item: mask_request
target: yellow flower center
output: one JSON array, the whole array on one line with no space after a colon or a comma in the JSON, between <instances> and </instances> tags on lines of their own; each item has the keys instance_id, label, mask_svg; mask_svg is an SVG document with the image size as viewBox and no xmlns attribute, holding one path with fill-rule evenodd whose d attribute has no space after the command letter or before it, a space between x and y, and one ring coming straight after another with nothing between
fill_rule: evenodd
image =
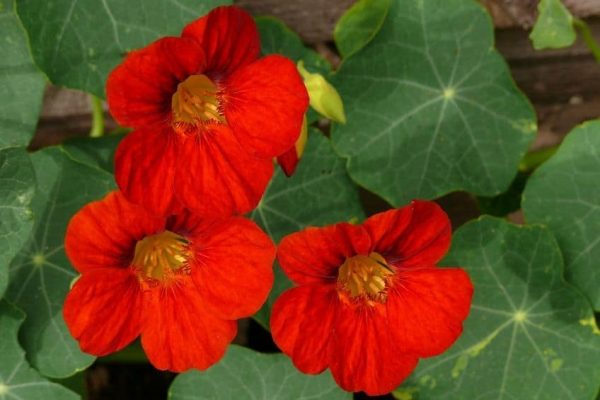
<instances>
[{"instance_id":1,"label":"yellow flower center","mask_svg":"<svg viewBox=\"0 0 600 400\"><path fill-rule=\"evenodd\" d=\"M359 255L347 258L340 268L338 276L338 284L354 298L362 297L368 300L372 300L380 302L385 302L387 296L386 289L388 277L394 274L383 257L376 252L372 252L369 256Z\"/></svg>"},{"instance_id":2,"label":"yellow flower center","mask_svg":"<svg viewBox=\"0 0 600 400\"><path fill-rule=\"evenodd\" d=\"M182 236L167 230L163 232L146 237L136 243L134 257L132 263L137 270L141 281L153 286L159 283L168 283L175 279L177 275L190 273L189 260L192 254L189 248L189 242Z\"/></svg>"},{"instance_id":3,"label":"yellow flower center","mask_svg":"<svg viewBox=\"0 0 600 400\"><path fill-rule=\"evenodd\" d=\"M175 123L183 123L195 125L210 122L215 122L224 123L225 119L221 113L219 100L217 95L218 91L217 85L205 75L192 75L178 85L177 90L172 97L172 105L173 119Z\"/></svg>"}]
</instances>

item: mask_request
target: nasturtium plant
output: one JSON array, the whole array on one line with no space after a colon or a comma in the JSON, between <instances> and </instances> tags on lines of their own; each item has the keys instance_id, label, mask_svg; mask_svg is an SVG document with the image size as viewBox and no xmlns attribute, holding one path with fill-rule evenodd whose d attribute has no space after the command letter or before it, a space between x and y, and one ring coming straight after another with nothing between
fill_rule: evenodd
<instances>
[{"instance_id":1,"label":"nasturtium plant","mask_svg":"<svg viewBox=\"0 0 600 400\"><path fill-rule=\"evenodd\" d=\"M420 399L439 398L466 399L480 398L541 399L551 398L572 399L594 399L600 388L600 335L594 332L594 315L589 303L581 293L564 281L562 256L556 241L548 229L537 226L516 226L498 218L484 217L460 228L454 235L451 251L442 263L449 266L460 265L468 272L476 288L470 315L465 323L463 335L449 351L437 357L421 361L414 374L394 393L398 399Z\"/></svg>"},{"instance_id":2,"label":"nasturtium plant","mask_svg":"<svg viewBox=\"0 0 600 400\"><path fill-rule=\"evenodd\" d=\"M108 74L122 59L127 52L137 49L162 36L179 34L185 24L217 6L231 3L227 0L138 0L124 2L119 0L105 0L100 2L93 0L59 0L55 1L37 0L19 1L17 10L30 37L33 55L36 62L54 84L85 90L99 97L105 97L104 85Z\"/></svg>"},{"instance_id":3,"label":"nasturtium plant","mask_svg":"<svg viewBox=\"0 0 600 400\"><path fill-rule=\"evenodd\" d=\"M396 207L416 198L434 198L455 190L466 190L478 195L495 195L504 191L515 176L519 161L535 135L536 125L534 113L528 101L516 87L502 58L493 47L493 33L490 18L480 6L470 1L399 0L393 2L381 30L366 47L344 61L333 81L345 102L347 121L346 125L335 125L332 134L335 149L346 159L349 175L360 185L382 197Z\"/></svg>"},{"instance_id":4,"label":"nasturtium plant","mask_svg":"<svg viewBox=\"0 0 600 400\"><path fill-rule=\"evenodd\" d=\"M176 400L243 399L268 400L272 399L291 400L333 400L352 399L351 394L344 392L336 386L328 371L316 376L305 375L296 370L290 360L282 354L262 354L237 346L231 346L221 362L207 372L192 371L179 375L171 386L169 393L169 400Z\"/></svg>"},{"instance_id":5,"label":"nasturtium plant","mask_svg":"<svg viewBox=\"0 0 600 400\"><path fill-rule=\"evenodd\" d=\"M64 298L73 280L77 278L77 274L70 265L65 254L63 241L67 224L72 215L85 204L102 197L114 187L113 178L109 173L98 168L75 161L62 147L53 147L35 152L31 156L37 181L37 191L30 205L35 219L33 230L25 245L10 266L10 282L6 297L11 302L23 309L27 315L20 334L20 338L26 351L29 362L45 376L56 378L68 376L89 365L95 358L80 351L77 343L70 335L63 320L62 309Z\"/></svg>"},{"instance_id":6,"label":"nasturtium plant","mask_svg":"<svg viewBox=\"0 0 600 400\"><path fill-rule=\"evenodd\" d=\"M79 399L76 394L61 386L45 379L36 371L28 365L23 351L20 346L17 338L19 329L23 322L25 315L15 307L3 299L0 303L0 398L5 399L25 400L31 399L66 400Z\"/></svg>"},{"instance_id":7,"label":"nasturtium plant","mask_svg":"<svg viewBox=\"0 0 600 400\"><path fill-rule=\"evenodd\" d=\"M558 147L527 152L537 131L535 111L513 80L506 62L494 48L493 24L482 6L475 0L357 0L336 22L330 47L309 46L283 22L271 16L254 17L238 7L214 7L231 4L232 0L0 0L0 279L0 399L76 399L77 394L61 386L96 362L110 369L120 358L104 359L142 334L141 345L121 353L179 374L170 386L169 399L350 399L353 395L341 388L380 394L404 381L392 394L400 400L453 399L596 399L600 388L600 332L594 310L600 310L600 120L581 124ZM38 124L46 82L86 91L94 100L91 134L45 148L43 128L37 132L35 152L28 148ZM585 22L572 16L561 0L540 0L538 20L530 36L536 49L569 46L578 34L600 62L600 49ZM467 192L484 216L457 229L450 244L451 225L442 209L426 201L437 212L414 212L414 207L375 215L387 207L403 207L415 199L431 200L457 190ZM405 269L427 264L462 268L461 279L412 286ZM297 286L313 289L318 281L336 297L310 296L279 298L292 285L277 261L275 248L286 236L278 256ZM288 236L309 227L328 227L337 240L293 242L302 236ZM397 293L402 289L421 287L434 297L429 312ZM102 100L109 75L114 70L108 104L118 128L104 133ZM351 333L342 357L319 357L334 352L330 338L341 326ZM110 194L126 207L98 210L96 201L116 190L115 169L123 192ZM390 344L391 332L415 346L410 356ZM412 304L412 327L406 313L393 318L394 305ZM237 341L251 348L232 345L238 320L250 316L260 325L239 323ZM67 257L64 238L70 219L94 211L95 218L81 217L69 230ZM523 210L523 225L510 224L504 217ZM132 292L131 301L118 303L123 288ZM101 239L119 249L116 256L99 244ZM264 354L252 349L275 351L279 344L286 354ZM237 228L224 229L223 219L237 220ZM268 340L273 306L275 339ZM138 208L155 204L161 216ZM458 304L455 297L468 286L469 294ZM185 182L185 191L176 194L175 182ZM217 209L219 201L230 202L236 207ZM106 233L98 240L91 223ZM369 366L388 367L375 374ZM420 267L410 273L427 276ZM132 175L143 164L143 173Z\"/></svg>"},{"instance_id":8,"label":"nasturtium plant","mask_svg":"<svg viewBox=\"0 0 600 400\"><path fill-rule=\"evenodd\" d=\"M538 7L538 17L536 22L530 35L534 48L538 50L549 48L558 48L567 47L573 44L576 39L576 33L573 25L573 18L569 11L562 2L562 0L540 0Z\"/></svg>"},{"instance_id":9,"label":"nasturtium plant","mask_svg":"<svg viewBox=\"0 0 600 400\"><path fill-rule=\"evenodd\" d=\"M565 275L568 280L579 288L588 296L596 310L600 309L600 185L600 120L583 124L569 133L555 155L538 169L529 179L523 195L523 209L528 223L539 223L547 225L556 237L565 261Z\"/></svg>"}]
</instances>

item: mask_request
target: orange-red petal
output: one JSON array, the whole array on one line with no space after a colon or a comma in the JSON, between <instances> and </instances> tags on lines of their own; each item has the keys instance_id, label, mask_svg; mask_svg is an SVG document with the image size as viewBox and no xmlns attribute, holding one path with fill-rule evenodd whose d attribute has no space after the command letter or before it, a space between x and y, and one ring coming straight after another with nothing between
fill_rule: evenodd
<instances>
[{"instance_id":1,"label":"orange-red petal","mask_svg":"<svg viewBox=\"0 0 600 400\"><path fill-rule=\"evenodd\" d=\"M277 161L284 173L287 177L291 177L295 171L296 168L299 161L298 154L295 146L290 149L281 155L277 157Z\"/></svg>"},{"instance_id":2,"label":"orange-red petal","mask_svg":"<svg viewBox=\"0 0 600 400\"><path fill-rule=\"evenodd\" d=\"M65 249L68 257L76 270L83 273L97 268L127 268L133 256L133 252L136 241L149 234L153 234L164 227L164 219L152 217L142 208L127 201L120 192L111 192L104 199L87 204L72 218L67 228L65 240Z\"/></svg>"},{"instance_id":3,"label":"orange-red petal","mask_svg":"<svg viewBox=\"0 0 600 400\"><path fill-rule=\"evenodd\" d=\"M228 127L221 125L215 125L205 132L198 136L186 136L176 155L179 161L175 174L175 186L178 199L189 209L203 216L213 217L244 213L250 211L258 204L273 173L273 160L255 158L246 151L238 142Z\"/></svg>"},{"instance_id":4,"label":"orange-red petal","mask_svg":"<svg viewBox=\"0 0 600 400\"><path fill-rule=\"evenodd\" d=\"M150 290L144 293L145 311L145 325L142 335L142 345L151 363L158 369L179 372L193 368L201 370L206 369L222 358L228 345L236 335L237 329L236 322L221 319L209 312L191 279L187 278L163 290Z\"/></svg>"},{"instance_id":5,"label":"orange-red petal","mask_svg":"<svg viewBox=\"0 0 600 400\"><path fill-rule=\"evenodd\" d=\"M143 325L142 316L142 293L137 279L130 269L118 269L108 268L94 270L85 272L77 281L66 297L63 312L66 324L72 335L78 341L81 348L84 352L99 356L110 354L123 348L135 339L140 333Z\"/></svg>"},{"instance_id":6,"label":"orange-red petal","mask_svg":"<svg viewBox=\"0 0 600 400\"><path fill-rule=\"evenodd\" d=\"M158 126L170 123L171 107L171 98L177 89L177 85L191 75L196 74L204 70L206 63L202 48L196 41L184 38L167 37L157 40L144 48L130 52L122 63L113 70L109 76L107 83L107 99L111 113L121 125L136 128L147 126Z\"/></svg>"},{"instance_id":7,"label":"orange-red petal","mask_svg":"<svg viewBox=\"0 0 600 400\"><path fill-rule=\"evenodd\" d=\"M253 222L245 218L234 217L204 227L199 234L190 236L195 251L198 256L194 261L192 267L192 276L200 294L204 299L206 306L210 308L213 314L225 319L235 319L249 316L257 312L265 301L273 283L273 274L272 267L275 256L275 246L267 235Z\"/></svg>"},{"instance_id":8,"label":"orange-red petal","mask_svg":"<svg viewBox=\"0 0 600 400\"><path fill-rule=\"evenodd\" d=\"M473 287L468 276L463 270L456 268L417 268L400 271L394 280L393 287L389 290L386 306L393 339L401 352L411 353L421 357L428 357L437 355L445 351L452 345L462 332L462 324L469 313L473 291Z\"/></svg>"},{"instance_id":9,"label":"orange-red petal","mask_svg":"<svg viewBox=\"0 0 600 400\"><path fill-rule=\"evenodd\" d=\"M390 392L400 385L403 380L413 371L417 364L418 359L415 355L399 353L392 338L392 331L397 328L394 324L390 324L387 318L385 307L381 306L369 307L356 306L348 304L338 308L338 316L335 328L335 337L331 339L332 351L330 369L335 380L345 390L354 392L363 391L370 395L382 395Z\"/></svg>"},{"instance_id":10,"label":"orange-red petal","mask_svg":"<svg viewBox=\"0 0 600 400\"><path fill-rule=\"evenodd\" d=\"M294 64L287 58L277 55L272 55L263 58L241 69L235 71L223 84L223 107L226 119L242 146L262 157L275 157L281 155L295 144L300 134L304 116L309 103L308 95L303 82Z\"/></svg>"},{"instance_id":11,"label":"orange-red petal","mask_svg":"<svg viewBox=\"0 0 600 400\"><path fill-rule=\"evenodd\" d=\"M154 215L169 215L177 212L182 208L175 195L174 181L177 173L178 160L180 156L179 143L180 138L167 128L154 127L135 130L126 136L120 143L115 155L115 179L125 197L131 202L142 206Z\"/></svg>"},{"instance_id":12,"label":"orange-red petal","mask_svg":"<svg viewBox=\"0 0 600 400\"><path fill-rule=\"evenodd\" d=\"M388 261L400 268L419 266L431 266L438 262L447 252L451 242L451 227L449 219L445 212L434 202L428 201L413 201L410 205L397 209L374 215L366 220L363 226L369 233L373 242L373 250L385 256Z\"/></svg>"},{"instance_id":13,"label":"orange-red petal","mask_svg":"<svg viewBox=\"0 0 600 400\"><path fill-rule=\"evenodd\" d=\"M300 371L310 374L319 374L330 365L331 339L335 330L336 311L339 306L335 284L315 284L300 286L286 291L277 299L272 309L270 321L271 331L276 344L283 352L292 358L294 364Z\"/></svg>"},{"instance_id":14,"label":"orange-red petal","mask_svg":"<svg viewBox=\"0 0 600 400\"><path fill-rule=\"evenodd\" d=\"M227 76L237 69L249 64L258 58L260 51L260 40L256 25L253 19L246 11L234 6L224 6L213 9L208 15L193 22L184 28L181 36L196 40L202 47L206 55L207 62L206 71L211 78L218 80Z\"/></svg>"},{"instance_id":15,"label":"orange-red petal","mask_svg":"<svg viewBox=\"0 0 600 400\"><path fill-rule=\"evenodd\" d=\"M342 265L346 258L359 254L368 254L371 243L370 238L362 227L344 223L334 225L322 228L311 227L284 237L279 244L277 256L282 269L291 280L297 284L304 284L336 281L338 268Z\"/></svg>"}]
</instances>

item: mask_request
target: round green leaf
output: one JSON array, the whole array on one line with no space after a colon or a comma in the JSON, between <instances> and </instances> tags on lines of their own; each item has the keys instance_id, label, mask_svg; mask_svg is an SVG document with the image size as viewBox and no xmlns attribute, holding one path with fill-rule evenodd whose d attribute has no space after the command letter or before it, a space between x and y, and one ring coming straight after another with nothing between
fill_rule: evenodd
<instances>
[{"instance_id":1,"label":"round green leaf","mask_svg":"<svg viewBox=\"0 0 600 400\"><path fill-rule=\"evenodd\" d=\"M398 0L392 2L388 15L378 35L360 52L345 60L334 81L344 101L348 122L344 125L335 125L332 134L334 146L338 152L348 159L347 166L350 176L361 185L395 205L405 204L415 198L434 198L455 190L464 190L487 196L499 194L507 188L517 172L518 164L536 132L535 114L527 100L516 87L502 58L493 47L493 27L489 17L481 6L472 1L456 0Z\"/></svg>"},{"instance_id":2,"label":"round green leaf","mask_svg":"<svg viewBox=\"0 0 600 400\"><path fill-rule=\"evenodd\" d=\"M192 371L179 375L173 383L169 391L169 400L234 399L273 400L271 399L286 400L321 399L325 400L346 399L351 399L352 395L338 388L328 371L318 375L306 375L296 370L289 358L282 354L262 354L239 346L231 345L223 359L217 364L205 372Z\"/></svg>"},{"instance_id":3,"label":"round green leaf","mask_svg":"<svg viewBox=\"0 0 600 400\"><path fill-rule=\"evenodd\" d=\"M452 348L440 356L422 360L414 374L395 394L400 398L471 400L476 399L571 399L575 400L594 399L600 387L600 336L592 330L595 326L593 311L584 296L565 282L562 277L563 267L560 251L551 233L546 228L512 225L501 219L485 217L462 227L455 233L450 253L443 262L444 265L460 265L466 269L474 283L475 291L471 312L465 324L463 334Z\"/></svg>"},{"instance_id":4,"label":"round green leaf","mask_svg":"<svg viewBox=\"0 0 600 400\"><path fill-rule=\"evenodd\" d=\"M362 219L364 215L358 194L358 189L347 176L342 160L333 151L329 140L316 130L311 130L304 154L294 175L290 179L278 168L263 197L251 216L270 236L276 242L286 235L312 225L325 225L345 221ZM254 317L260 323L268 329L271 306L280 293L292 285L280 269L276 267L274 287L265 305Z\"/></svg>"},{"instance_id":5,"label":"round green leaf","mask_svg":"<svg viewBox=\"0 0 600 400\"><path fill-rule=\"evenodd\" d=\"M8 284L8 268L10 263L28 239L33 225L33 220L31 210L29 206L35 191L35 176L29 157L24 148L7 148L0 150L0 297L1 299Z\"/></svg>"},{"instance_id":6,"label":"round green leaf","mask_svg":"<svg viewBox=\"0 0 600 400\"><path fill-rule=\"evenodd\" d=\"M53 83L90 92L99 97L104 97L104 85L108 74L122 59L127 52L146 45L162 36L178 35L185 24L201 16L214 7L231 3L227 0L113 0L29 0L19 2L18 12L29 34L35 60Z\"/></svg>"},{"instance_id":7,"label":"round green leaf","mask_svg":"<svg viewBox=\"0 0 600 400\"><path fill-rule=\"evenodd\" d=\"M79 398L76 394L57 384L44 379L26 363L25 355L18 342L17 335L25 315L5 301L0 301L0 398L10 400L44 399L51 400L69 400Z\"/></svg>"},{"instance_id":8,"label":"round green leaf","mask_svg":"<svg viewBox=\"0 0 600 400\"><path fill-rule=\"evenodd\" d=\"M350 9L345 12L337 23L334 30L334 38L336 45L342 57L346 58L360 50L372 40L383 24L391 4L391 0L358 0Z\"/></svg>"},{"instance_id":9,"label":"round green leaf","mask_svg":"<svg viewBox=\"0 0 600 400\"><path fill-rule=\"evenodd\" d=\"M62 305L71 283L77 274L71 267L64 251L64 238L67 225L71 217L86 203L100 198L114 187L112 175L105 171L73 160L60 146L35 152L31 156L38 183L37 192L31 204L35 219L33 231L28 243L14 260L10 267L11 275L7 298L25 311L27 316L21 332L21 341L27 353L28 359L43 375L51 377L66 377L90 365L94 358L81 352L77 343L69 334L62 316Z\"/></svg>"},{"instance_id":10,"label":"round green leaf","mask_svg":"<svg viewBox=\"0 0 600 400\"><path fill-rule=\"evenodd\" d=\"M534 48L538 50L548 48L559 48L571 46L576 41L576 32L572 25L573 18L567 8L563 5L561 0L541 0L538 5L538 17L530 35Z\"/></svg>"},{"instance_id":11,"label":"round green leaf","mask_svg":"<svg viewBox=\"0 0 600 400\"><path fill-rule=\"evenodd\" d=\"M548 226L556 237L564 256L566 268L566 278L582 290L591 300L595 309L600 311L600 125L600 121L592 121L579 126L568 135L554 156L541 166L529 179L522 198L522 204L527 221L531 223L542 223Z\"/></svg>"},{"instance_id":12,"label":"round green leaf","mask_svg":"<svg viewBox=\"0 0 600 400\"><path fill-rule=\"evenodd\" d=\"M2 101L2 107L0 107L0 148L18 145L25 145L30 141L36 126L42 102L45 80L43 76L34 64L30 52L26 34L16 13L14 0L0 0L0 39L0 97Z\"/></svg>"}]
</instances>

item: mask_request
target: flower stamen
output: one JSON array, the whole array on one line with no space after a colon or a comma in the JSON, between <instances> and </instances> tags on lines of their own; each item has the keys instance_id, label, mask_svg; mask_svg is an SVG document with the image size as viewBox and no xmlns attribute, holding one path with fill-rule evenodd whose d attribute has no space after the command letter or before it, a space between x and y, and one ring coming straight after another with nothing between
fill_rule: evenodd
<instances>
[{"instance_id":1,"label":"flower stamen","mask_svg":"<svg viewBox=\"0 0 600 400\"><path fill-rule=\"evenodd\" d=\"M136 243L134 256L132 264L136 269L141 282L154 286L159 283L167 284L176 279L177 275L186 274L190 273L189 261L191 257L192 253L189 247L189 241L182 236L167 230L154 235L147 236Z\"/></svg>"},{"instance_id":2,"label":"flower stamen","mask_svg":"<svg viewBox=\"0 0 600 400\"><path fill-rule=\"evenodd\" d=\"M172 104L173 120L175 124L183 124L197 125L210 122L224 123L225 119L221 112L217 85L205 75L191 75L184 81L178 84L177 90L172 97Z\"/></svg>"},{"instance_id":3,"label":"flower stamen","mask_svg":"<svg viewBox=\"0 0 600 400\"><path fill-rule=\"evenodd\" d=\"M342 289L346 292L353 298L361 298L372 301L385 302L387 295L386 291L388 278L394 273L385 260L379 253L373 252L368 256L358 255L347 258L340 268L338 276L338 283Z\"/></svg>"}]
</instances>

